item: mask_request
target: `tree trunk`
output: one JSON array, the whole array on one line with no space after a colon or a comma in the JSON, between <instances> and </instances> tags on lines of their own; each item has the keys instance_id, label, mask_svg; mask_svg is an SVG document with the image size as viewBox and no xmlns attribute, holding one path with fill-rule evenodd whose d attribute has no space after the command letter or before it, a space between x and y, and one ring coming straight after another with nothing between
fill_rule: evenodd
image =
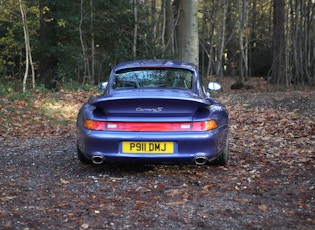
<instances>
[{"instance_id":1,"label":"tree trunk","mask_svg":"<svg viewBox=\"0 0 315 230\"><path fill-rule=\"evenodd\" d=\"M89 80L91 75L90 72L90 67L89 62L87 57L85 45L83 37L83 32L82 28L84 15L83 14L83 5L84 1L82 0L81 0L80 5L80 15L79 32L81 45L82 51L82 55L84 68L82 84L83 86L86 82L86 77L88 76Z\"/></svg>"},{"instance_id":2,"label":"tree trunk","mask_svg":"<svg viewBox=\"0 0 315 230\"><path fill-rule=\"evenodd\" d=\"M150 22L153 26L152 31L154 40L156 41L157 39L157 29L158 25L157 18L156 1L157 0L152 0L151 3L151 14L149 18L151 18L151 22L149 21L148 25Z\"/></svg>"},{"instance_id":3,"label":"tree trunk","mask_svg":"<svg viewBox=\"0 0 315 230\"><path fill-rule=\"evenodd\" d=\"M216 69L215 74L216 72L216 77L222 77L223 75L223 64L224 66L223 59L225 45L226 29L226 22L228 7L228 0L225 0L220 3L224 5L222 7L223 9L221 13L221 29L218 35L218 53L217 58Z\"/></svg>"},{"instance_id":4,"label":"tree trunk","mask_svg":"<svg viewBox=\"0 0 315 230\"><path fill-rule=\"evenodd\" d=\"M165 31L164 35L165 49L167 51L171 51L171 53L174 53L174 28L173 19L174 19L172 7L172 0L164 0L165 4Z\"/></svg>"},{"instance_id":5,"label":"tree trunk","mask_svg":"<svg viewBox=\"0 0 315 230\"><path fill-rule=\"evenodd\" d=\"M137 0L133 0L134 8L134 32L133 37L132 54L133 58L136 58L137 56L137 44L138 28L138 5L137 7L138 2Z\"/></svg>"},{"instance_id":6,"label":"tree trunk","mask_svg":"<svg viewBox=\"0 0 315 230\"><path fill-rule=\"evenodd\" d=\"M285 54L286 49L285 32L284 26L285 24L285 0L274 0L273 24L273 61L271 69L271 76L270 83L275 84L288 86L287 75L286 55Z\"/></svg>"},{"instance_id":7,"label":"tree trunk","mask_svg":"<svg viewBox=\"0 0 315 230\"><path fill-rule=\"evenodd\" d=\"M31 49L30 44L29 32L27 22L27 18L25 9L22 0L19 0L19 4L22 18L23 27L25 44L25 51L26 65L25 72L23 80L23 93L26 92L26 84L29 70L29 66L31 66L32 76L32 84L33 90L35 87L35 74L34 65L32 59Z\"/></svg>"},{"instance_id":8,"label":"tree trunk","mask_svg":"<svg viewBox=\"0 0 315 230\"><path fill-rule=\"evenodd\" d=\"M57 34L56 30L57 24L54 13L57 12L55 2L50 1L48 6L46 1L40 0L40 21L39 42L39 65L38 69L39 75L46 88L53 89L57 88L58 80L59 82L58 75L58 64L57 51L58 43Z\"/></svg>"},{"instance_id":9,"label":"tree trunk","mask_svg":"<svg viewBox=\"0 0 315 230\"><path fill-rule=\"evenodd\" d=\"M247 81L248 71L248 41L247 43L248 37L247 32L247 28L245 28L245 24L247 23L248 19L247 14L248 16L247 9L247 2L244 0L240 0L238 1L239 15L239 34L238 32L239 44L240 53L239 60L239 76L238 83L242 83L242 85L246 79ZM244 44L244 40L243 36L245 36L245 46Z\"/></svg>"},{"instance_id":10,"label":"tree trunk","mask_svg":"<svg viewBox=\"0 0 315 230\"><path fill-rule=\"evenodd\" d=\"M93 0L90 0L90 9L91 7L90 16L90 22L91 40L91 73L90 84L92 84L93 85L96 79L95 78L95 40L94 27L93 22L94 18L93 7Z\"/></svg>"},{"instance_id":11,"label":"tree trunk","mask_svg":"<svg viewBox=\"0 0 315 230\"><path fill-rule=\"evenodd\" d=\"M179 11L178 9L179 17L177 34L178 48L178 53L179 59L185 61L193 63L199 66L199 48L198 25L198 16L197 18L198 10L198 0L193 0L189 1L185 0L179 0Z\"/></svg>"}]
</instances>

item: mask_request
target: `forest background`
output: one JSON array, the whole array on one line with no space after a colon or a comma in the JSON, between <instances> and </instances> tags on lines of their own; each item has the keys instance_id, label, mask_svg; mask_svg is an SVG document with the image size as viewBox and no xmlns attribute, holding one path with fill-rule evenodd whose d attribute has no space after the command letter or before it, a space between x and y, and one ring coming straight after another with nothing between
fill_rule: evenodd
<instances>
[{"instance_id":1,"label":"forest background","mask_svg":"<svg viewBox=\"0 0 315 230\"><path fill-rule=\"evenodd\" d=\"M315 110L315 0L102 0L0 0L0 226L6 229L229 229L313 229L315 224L315 164ZM122 61L148 58L174 58L192 62L198 65L201 77L222 82L223 92L212 94L227 107L229 112L230 148L230 159L227 167L198 167L194 165L170 165L82 166L77 158L76 143L76 119L78 110L92 94L98 93L95 86L100 81L107 80L111 68ZM254 86L238 90L229 89L235 82L237 86Z\"/></svg>"},{"instance_id":2,"label":"forest background","mask_svg":"<svg viewBox=\"0 0 315 230\"><path fill-rule=\"evenodd\" d=\"M90 86L106 79L112 67L120 62L133 59L172 58L193 62L199 66L201 75L205 78L219 80L224 76L232 76L242 86L249 77L263 76L268 82L284 88L299 85L315 86L315 0L309 0L224 0L220 1L212 0L118 0L0 0L0 93L4 95L13 91L23 91L36 85L50 89L73 88ZM28 79L32 75L32 80Z\"/></svg>"}]
</instances>

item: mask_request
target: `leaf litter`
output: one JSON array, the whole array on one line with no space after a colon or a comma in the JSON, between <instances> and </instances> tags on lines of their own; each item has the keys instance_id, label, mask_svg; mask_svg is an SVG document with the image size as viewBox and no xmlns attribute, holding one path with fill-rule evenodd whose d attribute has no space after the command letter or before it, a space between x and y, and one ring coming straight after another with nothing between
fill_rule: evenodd
<instances>
[{"instance_id":1,"label":"leaf litter","mask_svg":"<svg viewBox=\"0 0 315 230\"><path fill-rule=\"evenodd\" d=\"M315 150L314 92L272 93L231 93L219 95L218 99L227 105L231 119L230 161L227 167L184 165L118 165L84 166L79 163L76 156L75 118L80 105L87 100L89 92L56 92L54 93L38 93L32 96L32 100L22 99L12 101L10 98L0 98L0 202L0 228L7 229L207 229L212 228L227 229L263 229L267 228L286 229L309 229L315 226L315 184L314 180L315 168Z\"/></svg>"}]
</instances>

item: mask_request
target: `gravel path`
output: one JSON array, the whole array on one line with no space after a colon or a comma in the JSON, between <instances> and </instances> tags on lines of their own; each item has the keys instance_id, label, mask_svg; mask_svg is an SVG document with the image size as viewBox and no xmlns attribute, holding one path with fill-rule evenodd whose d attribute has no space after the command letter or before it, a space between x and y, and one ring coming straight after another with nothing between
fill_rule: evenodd
<instances>
[{"instance_id":1,"label":"gravel path","mask_svg":"<svg viewBox=\"0 0 315 230\"><path fill-rule=\"evenodd\" d=\"M251 157L247 154L232 151L230 164L227 168L211 166L179 165L140 166L128 165L81 166L75 155L75 137L69 137L64 140L56 139L21 139L1 140L0 199L2 204L0 208L0 229L211 229L309 229L315 225L314 167L313 162L300 162L299 167L275 161L261 163L257 162L258 156Z\"/></svg>"},{"instance_id":2,"label":"gravel path","mask_svg":"<svg viewBox=\"0 0 315 230\"><path fill-rule=\"evenodd\" d=\"M59 135L43 138L35 138L40 132L26 138L20 132L13 135L4 135L0 140L0 229L117 229L313 229L315 225L315 152L314 92L290 94L282 93L231 94L219 96L230 110L231 122L230 160L227 167L186 165L115 165L83 166L76 157L75 134L53 132ZM73 129L73 123L67 129Z\"/></svg>"}]
</instances>

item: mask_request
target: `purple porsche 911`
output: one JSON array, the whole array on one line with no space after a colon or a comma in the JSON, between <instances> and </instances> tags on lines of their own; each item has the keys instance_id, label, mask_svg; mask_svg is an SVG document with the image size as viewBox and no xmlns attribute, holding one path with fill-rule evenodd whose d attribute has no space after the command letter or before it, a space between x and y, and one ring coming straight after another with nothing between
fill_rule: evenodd
<instances>
[{"instance_id":1,"label":"purple porsche 911","mask_svg":"<svg viewBox=\"0 0 315 230\"><path fill-rule=\"evenodd\" d=\"M104 162L121 163L128 163L161 164L168 163L185 164L194 163L198 165L203 165L212 162L221 165L226 165L229 153L229 142L228 113L225 106L210 96L211 90L217 90L221 88L220 84L213 82L208 83L208 90L204 87L198 73L197 66L176 60L137 60L119 64L111 71L108 82L99 83L99 88L103 90L103 94L97 97L92 97L80 109L77 119L77 151L79 160L85 164L91 163L100 164Z\"/></svg>"}]
</instances>

